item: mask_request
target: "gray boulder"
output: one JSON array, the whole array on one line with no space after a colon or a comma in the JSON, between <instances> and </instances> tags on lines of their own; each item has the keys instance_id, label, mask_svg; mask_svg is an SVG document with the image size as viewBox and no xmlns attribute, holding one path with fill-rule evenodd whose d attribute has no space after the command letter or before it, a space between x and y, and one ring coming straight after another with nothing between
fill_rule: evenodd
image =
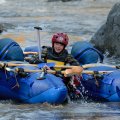
<instances>
[{"instance_id":1,"label":"gray boulder","mask_svg":"<svg viewBox=\"0 0 120 120\"><path fill-rule=\"evenodd\" d=\"M91 44L92 42L95 46L97 48L103 52L103 53L107 53L110 56L120 57L120 3L116 3L111 10L107 18L107 20L105 24L103 25L102 26L95 34L91 39Z\"/></svg>"}]
</instances>

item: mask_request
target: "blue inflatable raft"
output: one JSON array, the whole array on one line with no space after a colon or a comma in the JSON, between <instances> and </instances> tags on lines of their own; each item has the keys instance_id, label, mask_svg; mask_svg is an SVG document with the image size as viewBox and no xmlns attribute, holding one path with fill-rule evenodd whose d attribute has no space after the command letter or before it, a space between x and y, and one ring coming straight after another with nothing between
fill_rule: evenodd
<instances>
[{"instance_id":1,"label":"blue inflatable raft","mask_svg":"<svg viewBox=\"0 0 120 120\"><path fill-rule=\"evenodd\" d=\"M1 62L0 63L6 63L8 62L19 63L22 65L20 66L19 67L20 71L16 73L14 70L15 68L19 68L17 67L7 67L7 64L4 64L4 66L1 66L0 69L0 99L4 100L7 99L15 100L20 101L26 103L42 103L46 102L52 104L62 104L66 99L68 94L67 89L63 82L61 78L57 77L54 75L49 73L45 73L43 77L41 79L42 72L32 72L26 73L25 74L24 69L35 70L40 70L36 67L30 66L23 66L22 64L24 64L24 56L22 51L19 45L14 41L8 38L5 38L0 40L0 58ZM15 61L17 62L12 62Z\"/></svg>"},{"instance_id":2,"label":"blue inflatable raft","mask_svg":"<svg viewBox=\"0 0 120 120\"><path fill-rule=\"evenodd\" d=\"M79 41L74 44L72 49L71 52L74 57L78 60L80 64L84 66L84 65L88 64L95 63L97 67L91 67L85 70L89 70L95 72L92 74L81 74L81 76L77 79L80 79L81 84L76 88L80 90L82 98L83 96L89 100L102 101L119 102L120 102L120 70L114 67L114 68L110 66L107 66L103 64L100 65L102 66L97 66L97 64L100 64L96 62L103 62L103 56L98 50L93 47L91 43L84 41ZM36 47L31 46L26 48L25 51L37 51L39 50L35 49ZM111 73L99 74L99 71L112 71Z\"/></svg>"},{"instance_id":3,"label":"blue inflatable raft","mask_svg":"<svg viewBox=\"0 0 120 120\"><path fill-rule=\"evenodd\" d=\"M99 51L96 49L94 47L90 42L84 41L79 41L75 43L74 43L72 48L71 53L74 57L74 58L78 60L80 64L84 66L85 64L89 64L96 63L95 67L91 67L86 70L90 70L94 72L93 74L82 74L82 77L80 77L81 81L81 86L78 87L83 95L88 97L88 99L103 101L118 102L120 102L120 70L114 67L114 68L109 65L107 66L103 64L101 64L101 66L97 65L99 64L98 62L102 63L103 62L103 58L104 58L100 51ZM99 75L99 71L114 71L110 73L100 74Z\"/></svg>"},{"instance_id":4,"label":"blue inflatable raft","mask_svg":"<svg viewBox=\"0 0 120 120\"><path fill-rule=\"evenodd\" d=\"M87 70L91 70L94 71L94 74L90 75L92 74L82 74L81 81L81 86L82 84L81 90L83 95L88 97L90 99L98 101L105 101L116 102L120 102L120 70L119 70L115 68L109 67L107 67L103 65L101 66L88 68ZM99 74L100 71L111 71L113 72L103 74ZM84 91L82 90L83 88L84 86Z\"/></svg>"},{"instance_id":5,"label":"blue inflatable raft","mask_svg":"<svg viewBox=\"0 0 120 120\"><path fill-rule=\"evenodd\" d=\"M57 77L52 74L46 73L42 79L39 79L42 73L40 72L31 73L23 74L22 75L20 71L18 75L13 71L6 71L5 66L1 68L0 69L0 99L9 99L18 100L22 102L29 103L41 103L46 102L54 104L58 104L63 103L66 99L68 94L67 89L63 82L61 78ZM78 88L81 92L83 96L87 96L90 99L94 100L116 102L120 102L120 70L114 67L114 68L110 66L104 66L103 64L100 66L92 67L85 69L88 70L94 71L94 74L82 73L81 77L80 78L81 83L78 87ZM91 43L85 42L79 42L74 44L71 52L74 57L79 61L81 65L93 63L96 63L96 66L98 61L102 62L103 60L103 55L90 44ZM19 45L10 39L3 39L1 40L0 49L0 59L4 62L7 60L12 61L16 60L20 61L24 61L24 56ZM26 67L21 64L20 68L34 70L39 70L37 69L39 68L30 66L31 67ZM29 47L24 50L27 51L37 51L33 47ZM103 74L99 74L99 71L111 71L113 72ZM16 53L14 54L15 49L17 51L17 55ZM14 69L13 67L9 69ZM3 42L8 41L5 43Z\"/></svg>"},{"instance_id":6,"label":"blue inflatable raft","mask_svg":"<svg viewBox=\"0 0 120 120\"><path fill-rule=\"evenodd\" d=\"M43 78L40 78L40 77L42 73L38 72L32 73L28 73L21 75L22 74L17 74L13 71L7 71L2 68L0 71L0 99L8 99L17 100L26 103L43 103L45 102L53 104L60 104L64 102L66 100L67 96L67 90L66 86L65 86L60 78L53 75L54 74L48 74L50 73L45 74ZM37 70L37 68L33 67L29 67L30 70ZM22 68L26 69L26 67L21 67L23 66L19 67ZM28 70L28 67L27 68Z\"/></svg>"}]
</instances>

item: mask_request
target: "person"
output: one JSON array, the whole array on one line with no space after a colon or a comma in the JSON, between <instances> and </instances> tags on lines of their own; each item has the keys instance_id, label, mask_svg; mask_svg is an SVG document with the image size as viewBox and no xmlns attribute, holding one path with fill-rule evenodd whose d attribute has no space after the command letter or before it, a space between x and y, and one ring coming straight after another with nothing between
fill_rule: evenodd
<instances>
[{"instance_id":1,"label":"person","mask_svg":"<svg viewBox=\"0 0 120 120\"><path fill-rule=\"evenodd\" d=\"M71 54L69 54L66 48L67 44L68 46L69 39L67 34L65 33L55 33L53 36L51 42L52 40L52 47L43 46L43 48L41 56L44 62L48 62L46 63L53 62L57 64L55 65L67 65L67 64L76 66L80 66L79 62L75 59L73 57ZM70 95L72 91L73 92L77 93L77 95L79 94L78 90L77 90L75 85L74 82L74 78L72 77L64 77L63 80L64 78L64 82L68 88L68 91ZM38 55L36 56L35 54L30 61L29 59L29 63L33 64L41 62L38 57ZM79 82L78 80L77 84ZM61 78L61 75L60 76Z\"/></svg>"},{"instance_id":2,"label":"person","mask_svg":"<svg viewBox=\"0 0 120 120\"><path fill-rule=\"evenodd\" d=\"M65 49L68 44L69 40L68 35L64 33L55 33L52 38L51 43L52 41L52 47L45 46L41 47L43 48L42 51L41 56L44 62L55 62L57 66L58 65L67 65L65 64L75 65L79 66L80 65L78 61L75 59L74 59L72 55L68 53L69 52ZM41 62L38 58L38 54L37 56L35 55L32 57L34 58L28 61L32 64L36 63L36 64Z\"/></svg>"}]
</instances>

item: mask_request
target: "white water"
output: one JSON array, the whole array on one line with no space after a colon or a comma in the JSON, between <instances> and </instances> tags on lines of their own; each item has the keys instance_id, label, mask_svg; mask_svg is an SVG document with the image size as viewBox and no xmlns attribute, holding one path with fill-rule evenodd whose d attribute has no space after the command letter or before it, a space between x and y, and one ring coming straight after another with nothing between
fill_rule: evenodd
<instances>
[{"instance_id":1,"label":"white water","mask_svg":"<svg viewBox=\"0 0 120 120\"><path fill-rule=\"evenodd\" d=\"M6 36L14 38L22 47L24 47L37 44L34 37L34 26L38 25L42 27L43 29L41 33L41 37L42 45L50 45L51 37L53 33L58 31L67 32L70 38L70 45L76 41L83 40L90 40L91 37L99 28L106 20L108 14L111 8L118 0L85 0L66 2L51 2L47 3L46 0L5 0L7 1L1 0L0 3L1 7L0 8L0 23L9 23L10 25L7 24L8 30L1 35L1 38ZM56 106L45 104L35 104L31 105L25 104L17 104L11 101L0 101L0 120L40 120L38 119L45 120L88 120L120 120L120 103L96 103L92 102L88 103L83 101L75 102L70 102L69 104Z\"/></svg>"},{"instance_id":2,"label":"white water","mask_svg":"<svg viewBox=\"0 0 120 120\"><path fill-rule=\"evenodd\" d=\"M7 0L0 0L0 4L4 4L6 1Z\"/></svg>"}]
</instances>

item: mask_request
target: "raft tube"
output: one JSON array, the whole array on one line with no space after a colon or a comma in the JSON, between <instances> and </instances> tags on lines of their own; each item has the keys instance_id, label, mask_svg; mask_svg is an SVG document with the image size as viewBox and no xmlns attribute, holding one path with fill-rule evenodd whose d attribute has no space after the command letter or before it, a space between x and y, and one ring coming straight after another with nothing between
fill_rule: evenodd
<instances>
[{"instance_id":1,"label":"raft tube","mask_svg":"<svg viewBox=\"0 0 120 120\"><path fill-rule=\"evenodd\" d=\"M42 73L37 73L39 72L33 73L27 73L27 75L23 76L22 76L18 74L17 75L13 72L12 71L6 72L5 70L1 69L0 72L0 99L4 99L4 100L8 99L20 101L24 103L31 103L29 104L38 103L42 103L46 102L52 104L61 104L66 100L67 96L67 89L63 82L61 78L57 77L56 76L52 74L46 73L43 78L40 78L40 77ZM39 68L33 67L29 67L30 70L36 69L37 70ZM28 68L21 66L21 68L25 69L29 69Z\"/></svg>"},{"instance_id":2,"label":"raft tube","mask_svg":"<svg viewBox=\"0 0 120 120\"><path fill-rule=\"evenodd\" d=\"M81 66L82 65L87 64L100 62L101 64L103 61L104 57L100 51L99 51L95 48L94 47L90 42L84 41L77 41L79 42L75 42L72 47L71 53L75 59L77 59Z\"/></svg>"},{"instance_id":3,"label":"raft tube","mask_svg":"<svg viewBox=\"0 0 120 120\"><path fill-rule=\"evenodd\" d=\"M63 103L66 99L68 94L66 86L64 85L63 81L60 77L56 77L55 75L47 73L41 78L39 77L43 74L39 72L31 73L25 73L23 72L22 76L19 72L19 75L12 71L7 71L3 68L0 68L0 99L10 99L20 101L26 103L42 103L46 102L52 104L59 104ZM18 43L17 43L13 40L9 38L2 38L4 39L0 39L0 59L1 61L6 63L8 61L14 63L19 63L21 64L20 68L25 69L34 70L38 70L38 68L36 67L21 66L26 62L22 62L24 61L24 55L22 50ZM14 69L13 67L12 69Z\"/></svg>"},{"instance_id":4,"label":"raft tube","mask_svg":"<svg viewBox=\"0 0 120 120\"><path fill-rule=\"evenodd\" d=\"M96 77L95 73L94 75L82 74L82 78L81 80L82 88L83 86L85 91L82 93L84 96L88 96L90 99L100 101L118 102L120 102L120 70L118 70L115 68L108 67L104 66L101 66L97 67L92 67L87 70L100 71L113 71L113 72L100 75L99 73Z\"/></svg>"},{"instance_id":5,"label":"raft tube","mask_svg":"<svg viewBox=\"0 0 120 120\"><path fill-rule=\"evenodd\" d=\"M17 43L13 40L9 38L2 38L4 39L0 39L0 61L6 61L4 60L9 61L24 61L24 55L22 50L18 43Z\"/></svg>"}]
</instances>

